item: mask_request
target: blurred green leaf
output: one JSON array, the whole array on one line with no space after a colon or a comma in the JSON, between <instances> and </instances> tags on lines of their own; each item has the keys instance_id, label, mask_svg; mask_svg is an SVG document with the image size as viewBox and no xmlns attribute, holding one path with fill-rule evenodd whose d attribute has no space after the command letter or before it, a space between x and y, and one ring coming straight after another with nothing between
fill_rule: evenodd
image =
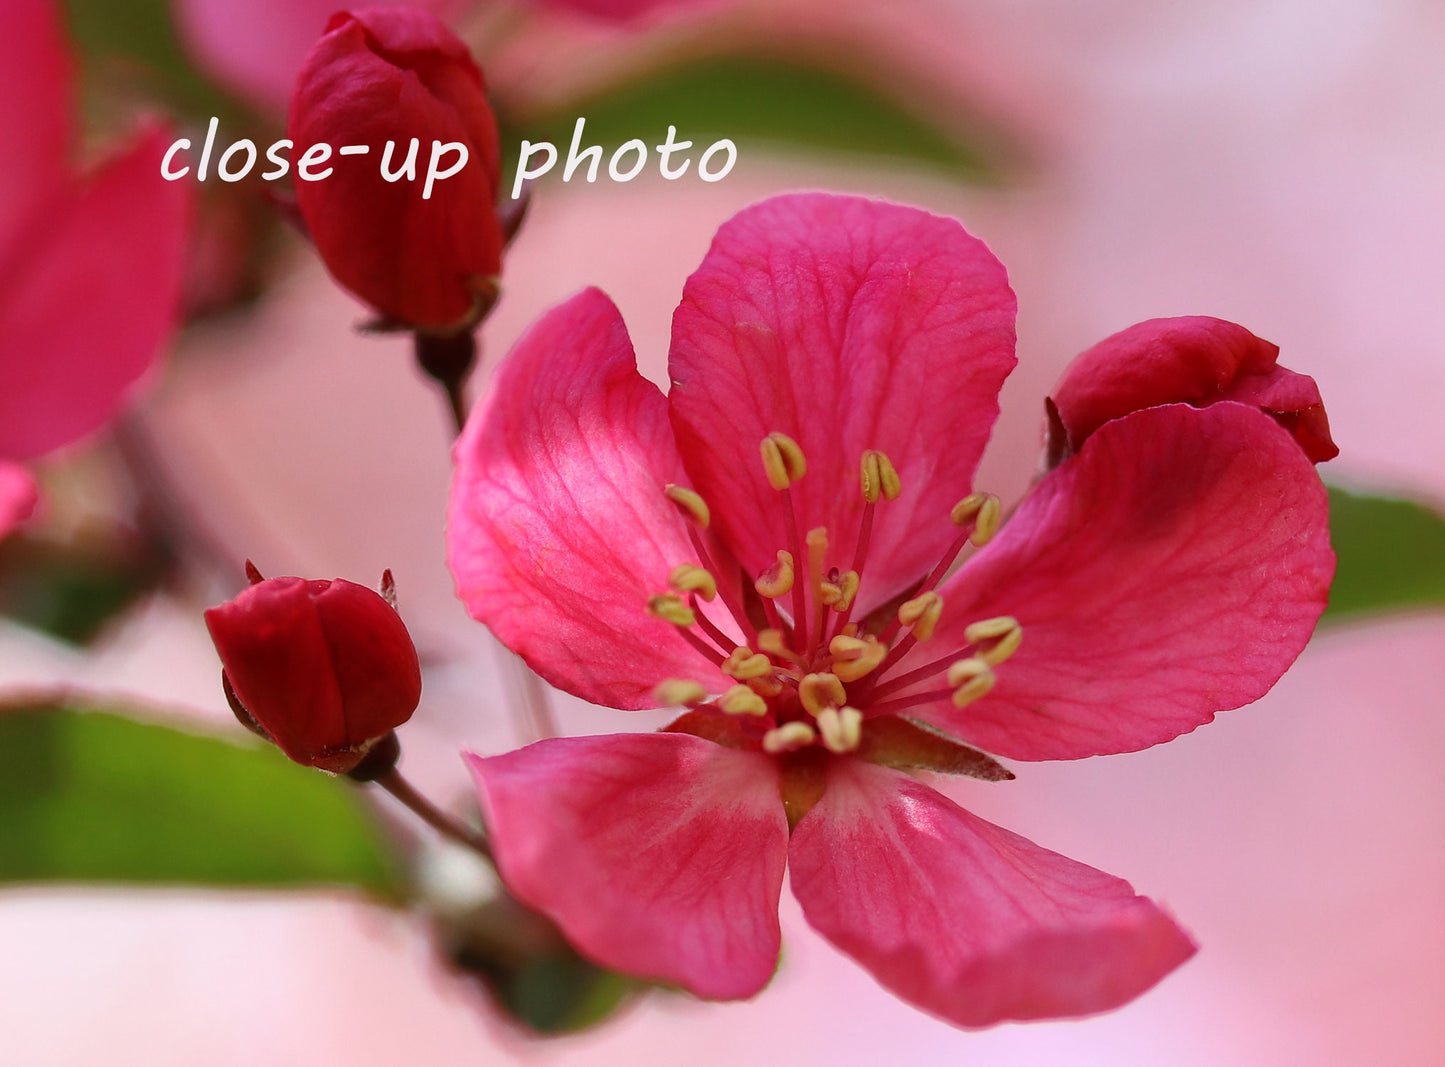
<instances>
[{"instance_id":1,"label":"blurred green leaf","mask_svg":"<svg viewBox=\"0 0 1445 1067\"><path fill-rule=\"evenodd\" d=\"M167 575L167 561L156 546L137 538L95 536L70 543L55 542L21 533L0 543L0 614L72 644L85 645L94 639L108 622L158 586Z\"/></svg>"},{"instance_id":2,"label":"blurred green leaf","mask_svg":"<svg viewBox=\"0 0 1445 1067\"><path fill-rule=\"evenodd\" d=\"M1326 619L1336 621L1364 613L1419 608L1445 608L1445 517L1423 504L1406 499L1355 493L1332 486L1329 490L1332 541L1339 560Z\"/></svg>"},{"instance_id":3,"label":"blurred green leaf","mask_svg":"<svg viewBox=\"0 0 1445 1067\"><path fill-rule=\"evenodd\" d=\"M692 140L694 160L715 139L726 137L737 143L740 160L758 145L907 160L941 170L955 178L971 182L997 181L1000 147L978 130L966 133L944 127L935 117L911 107L836 67L754 54L716 54L663 66L567 103L548 113L515 122L503 143L508 152L517 152L520 138L556 144L561 158L553 173L561 173L577 116L586 117L584 144L600 144L610 151L631 138L642 137L654 145L663 141L669 125L676 126L678 140ZM507 173L514 172L515 158L508 159Z\"/></svg>"},{"instance_id":4,"label":"blurred green leaf","mask_svg":"<svg viewBox=\"0 0 1445 1067\"><path fill-rule=\"evenodd\" d=\"M380 828L352 784L291 763L269 746L240 744L103 711L64 706L0 707L0 882L85 882L257 887L347 886L390 901L400 898L402 873Z\"/></svg>"},{"instance_id":5,"label":"blurred green leaf","mask_svg":"<svg viewBox=\"0 0 1445 1067\"><path fill-rule=\"evenodd\" d=\"M576 1032L603 1022L648 987L646 983L611 972L581 957L548 919L524 906L503 892L479 907L444 918L438 930L444 954L458 973L478 981L505 1016L535 1035L553 1036Z\"/></svg>"},{"instance_id":6,"label":"blurred green leaf","mask_svg":"<svg viewBox=\"0 0 1445 1067\"><path fill-rule=\"evenodd\" d=\"M196 118L215 115L232 120L246 114L243 106L199 68L179 37L170 0L65 0L69 32L91 79L99 71L122 70L133 79L138 73L173 107Z\"/></svg>"}]
</instances>

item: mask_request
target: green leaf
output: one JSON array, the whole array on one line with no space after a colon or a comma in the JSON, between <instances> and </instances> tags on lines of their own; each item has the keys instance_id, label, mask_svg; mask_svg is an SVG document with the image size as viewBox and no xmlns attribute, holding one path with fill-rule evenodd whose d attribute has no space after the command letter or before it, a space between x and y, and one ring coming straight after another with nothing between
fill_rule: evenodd
<instances>
[{"instance_id":1,"label":"green leaf","mask_svg":"<svg viewBox=\"0 0 1445 1067\"><path fill-rule=\"evenodd\" d=\"M969 182L995 181L1002 150L1001 138L980 129L951 129L937 115L912 107L837 67L757 54L716 54L673 62L513 124L517 129L503 141L510 152L518 149L519 137L556 144L561 158L553 173L561 173L577 116L586 117L584 144L601 144L608 152L634 137L655 145L663 142L669 125L677 126L677 140L691 140L693 163L713 140L726 137L737 143L740 163L756 147L804 149L916 162Z\"/></svg>"},{"instance_id":2,"label":"green leaf","mask_svg":"<svg viewBox=\"0 0 1445 1067\"><path fill-rule=\"evenodd\" d=\"M117 78L124 82L141 83L164 98L170 106L196 117L216 115L225 120L237 120L246 114L245 108L198 66L181 39L170 0L127 0L123 4L110 0L65 0L68 30L83 63L88 82L91 95L102 97L90 103L103 105Z\"/></svg>"},{"instance_id":3,"label":"green leaf","mask_svg":"<svg viewBox=\"0 0 1445 1067\"><path fill-rule=\"evenodd\" d=\"M158 548L141 538L92 537L76 543L62 543L22 533L0 542L0 614L74 645L86 645L95 639L107 624L128 609L167 577L167 561Z\"/></svg>"},{"instance_id":4,"label":"green leaf","mask_svg":"<svg viewBox=\"0 0 1445 1067\"><path fill-rule=\"evenodd\" d=\"M1355 493L1331 486L1329 490L1332 543L1339 559L1325 620L1336 621L1365 613L1427 608L1445 608L1445 517L1422 503L1406 499Z\"/></svg>"},{"instance_id":5,"label":"green leaf","mask_svg":"<svg viewBox=\"0 0 1445 1067\"><path fill-rule=\"evenodd\" d=\"M646 983L611 972L581 957L549 920L503 893L479 907L446 917L438 929L444 954L458 973L478 981L506 1017L535 1035L552 1036L577 1032L604 1022L647 987Z\"/></svg>"},{"instance_id":6,"label":"green leaf","mask_svg":"<svg viewBox=\"0 0 1445 1067\"><path fill-rule=\"evenodd\" d=\"M0 707L0 882L92 882L254 887L348 886L390 901L401 896L401 872L387 841L353 784L291 763L269 745L240 744L118 714L63 706Z\"/></svg>"}]
</instances>

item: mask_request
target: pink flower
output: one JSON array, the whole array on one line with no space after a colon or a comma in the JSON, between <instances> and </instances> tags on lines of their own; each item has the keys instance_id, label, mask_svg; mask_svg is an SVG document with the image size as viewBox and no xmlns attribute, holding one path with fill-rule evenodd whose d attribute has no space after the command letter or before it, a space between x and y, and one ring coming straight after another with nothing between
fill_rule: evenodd
<instances>
[{"instance_id":1,"label":"pink flower","mask_svg":"<svg viewBox=\"0 0 1445 1067\"><path fill-rule=\"evenodd\" d=\"M68 167L73 142L69 57L54 7L43 0L17 0L0 8L0 63L15 88L0 100L0 156L4 179L0 186L0 483L0 535L28 512L34 491L19 461L32 459L90 434L113 417L133 383L148 369L176 319L189 196L184 184L162 181L158 170L169 135L152 125L138 132L128 147L88 175L79 178Z\"/></svg>"},{"instance_id":2,"label":"pink flower","mask_svg":"<svg viewBox=\"0 0 1445 1067\"><path fill-rule=\"evenodd\" d=\"M396 147L395 157L348 168L339 162L325 180L304 180L298 166L295 182L298 208L319 254L337 281L388 319L445 335L473 328L494 297L504 235L494 207L500 182L498 133L481 74L464 43L438 17L417 8L395 7L334 14L297 75L288 121L288 135L297 146L353 144ZM460 173L432 187L429 166L443 144L447 167L466 161ZM384 177L409 165L423 183ZM419 161L408 154L408 146L419 140Z\"/></svg>"},{"instance_id":3,"label":"pink flower","mask_svg":"<svg viewBox=\"0 0 1445 1067\"><path fill-rule=\"evenodd\" d=\"M547 740L499 757L469 757L502 873L516 895L555 919L582 951L611 967L681 985L704 998L749 997L770 979L780 946L777 904L785 865L809 923L904 999L959 1026L1100 1012L1135 997L1192 954L1195 946L1164 912L1125 883L984 822L909 775L920 768L997 779L1011 775L972 745L1024 761L1142 750L1263 695L1303 649L1324 606L1333 569L1323 488L1305 454L1272 418L1241 402L1148 407L1105 422L1031 491L1000 530L999 501L971 486L1014 355L1015 300L999 262L955 222L904 207L829 195L793 195L751 207L723 226L674 315L668 395L641 378L619 313L600 291L586 291L545 316L516 347L459 443L449 527L450 564L467 608L556 687L622 709L681 703L691 709L662 733Z\"/></svg>"}]
</instances>

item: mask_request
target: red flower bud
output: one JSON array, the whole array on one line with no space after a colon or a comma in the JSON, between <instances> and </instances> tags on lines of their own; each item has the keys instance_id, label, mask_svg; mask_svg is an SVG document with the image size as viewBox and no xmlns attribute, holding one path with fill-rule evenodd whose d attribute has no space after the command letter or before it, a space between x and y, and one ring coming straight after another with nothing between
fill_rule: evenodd
<instances>
[{"instance_id":1,"label":"red flower bud","mask_svg":"<svg viewBox=\"0 0 1445 1067\"><path fill-rule=\"evenodd\" d=\"M293 761L338 773L350 771L366 754L371 745L408 720L420 701L421 679L417 653L397 612L378 594L354 582L277 577L254 584L230 602L205 611L205 620L223 664L223 676L244 711Z\"/></svg>"},{"instance_id":2,"label":"red flower bud","mask_svg":"<svg viewBox=\"0 0 1445 1067\"><path fill-rule=\"evenodd\" d=\"M1051 461L1077 451L1085 439L1103 424L1141 409L1171 403L1188 403L1199 408L1220 401L1234 401L1258 407L1290 432L1311 461L1319 463L1337 455L1319 390L1313 379L1277 365L1278 347L1227 321L1206 317L1148 319L1109 337L1077 357L1052 395L1048 445Z\"/></svg>"},{"instance_id":3,"label":"red flower bud","mask_svg":"<svg viewBox=\"0 0 1445 1067\"><path fill-rule=\"evenodd\" d=\"M312 240L335 279L390 320L427 332L448 333L472 327L494 293L504 239L494 206L500 183L499 138L482 77L463 42L432 14L412 7L335 14L300 70L290 106L287 135L292 139L298 205ZM317 144L330 145L331 154L302 168L308 149ZM451 144L466 146L467 162L455 175L439 177L461 157ZM366 154L342 155L342 147L365 145ZM411 171L396 177L410 159Z\"/></svg>"}]
</instances>

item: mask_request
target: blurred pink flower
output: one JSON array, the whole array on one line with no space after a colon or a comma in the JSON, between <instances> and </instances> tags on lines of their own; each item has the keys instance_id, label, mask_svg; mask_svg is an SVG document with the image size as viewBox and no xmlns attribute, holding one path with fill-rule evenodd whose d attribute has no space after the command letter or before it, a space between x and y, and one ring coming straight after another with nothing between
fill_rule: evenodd
<instances>
[{"instance_id":1,"label":"blurred pink flower","mask_svg":"<svg viewBox=\"0 0 1445 1067\"><path fill-rule=\"evenodd\" d=\"M285 108L304 58L322 36L332 15L344 10L358 12L379 6L414 6L441 13L459 5L455 0L398 0L381 4L348 4L342 0L174 0L179 29L193 53L217 79L254 102L277 111Z\"/></svg>"},{"instance_id":2,"label":"blurred pink flower","mask_svg":"<svg viewBox=\"0 0 1445 1067\"><path fill-rule=\"evenodd\" d=\"M192 53L214 77L252 102L272 110L284 109L305 56L322 35L332 15L341 12L362 13L377 7L413 6L447 17L475 8L485 10L501 6L498 0L386 0L375 3L348 4L344 0L173 0L178 27ZM595 18L618 22L634 22L669 7L691 7L722 2L718 0L516 0L516 5L576 11Z\"/></svg>"},{"instance_id":3,"label":"blurred pink flower","mask_svg":"<svg viewBox=\"0 0 1445 1067\"><path fill-rule=\"evenodd\" d=\"M996 762L953 737L1017 759L1063 759L1140 749L1174 737L1264 694L1302 650L1323 608L1332 571L1324 491L1307 458L1275 421L1244 403L1164 404L1108 421L1031 491L997 537L998 500L971 487L1013 359L1015 299L998 260L955 222L909 208L828 195L789 195L754 206L723 226L674 315L668 396L640 377L622 319L605 295L590 289L550 313L518 344L459 443L448 534L451 569L467 608L557 687L623 709L682 703L692 709L661 733L548 740L499 757L469 757L502 874L517 895L555 919L583 952L614 968L678 984L705 998L750 997L770 980L780 946L777 906L785 864L808 922L905 1000L961 1026L1098 1012L1132 999L1192 954L1193 944L1162 910L1121 881L982 821L903 772L920 769L1009 778ZM987 546L945 581L949 565L971 543Z\"/></svg>"},{"instance_id":4,"label":"blurred pink flower","mask_svg":"<svg viewBox=\"0 0 1445 1067\"><path fill-rule=\"evenodd\" d=\"M0 197L0 462L32 459L94 432L115 414L129 388L151 364L176 318L189 200L187 187L160 178L160 162L170 135L152 124L141 128L123 150L83 177L68 168L73 139L69 56L54 6L46 0L17 0L0 10L0 64L25 91L8 93L0 103L0 151L5 176ZM0 533L5 521L29 509L0 506ZM13 487L21 478L13 466L3 480ZM13 491L2 494L8 500L25 499Z\"/></svg>"},{"instance_id":5,"label":"blurred pink flower","mask_svg":"<svg viewBox=\"0 0 1445 1067\"><path fill-rule=\"evenodd\" d=\"M709 6L720 6L724 0L531 0L531 2L543 6L574 11L597 18L622 22L633 21L670 8L679 8Z\"/></svg>"}]
</instances>

